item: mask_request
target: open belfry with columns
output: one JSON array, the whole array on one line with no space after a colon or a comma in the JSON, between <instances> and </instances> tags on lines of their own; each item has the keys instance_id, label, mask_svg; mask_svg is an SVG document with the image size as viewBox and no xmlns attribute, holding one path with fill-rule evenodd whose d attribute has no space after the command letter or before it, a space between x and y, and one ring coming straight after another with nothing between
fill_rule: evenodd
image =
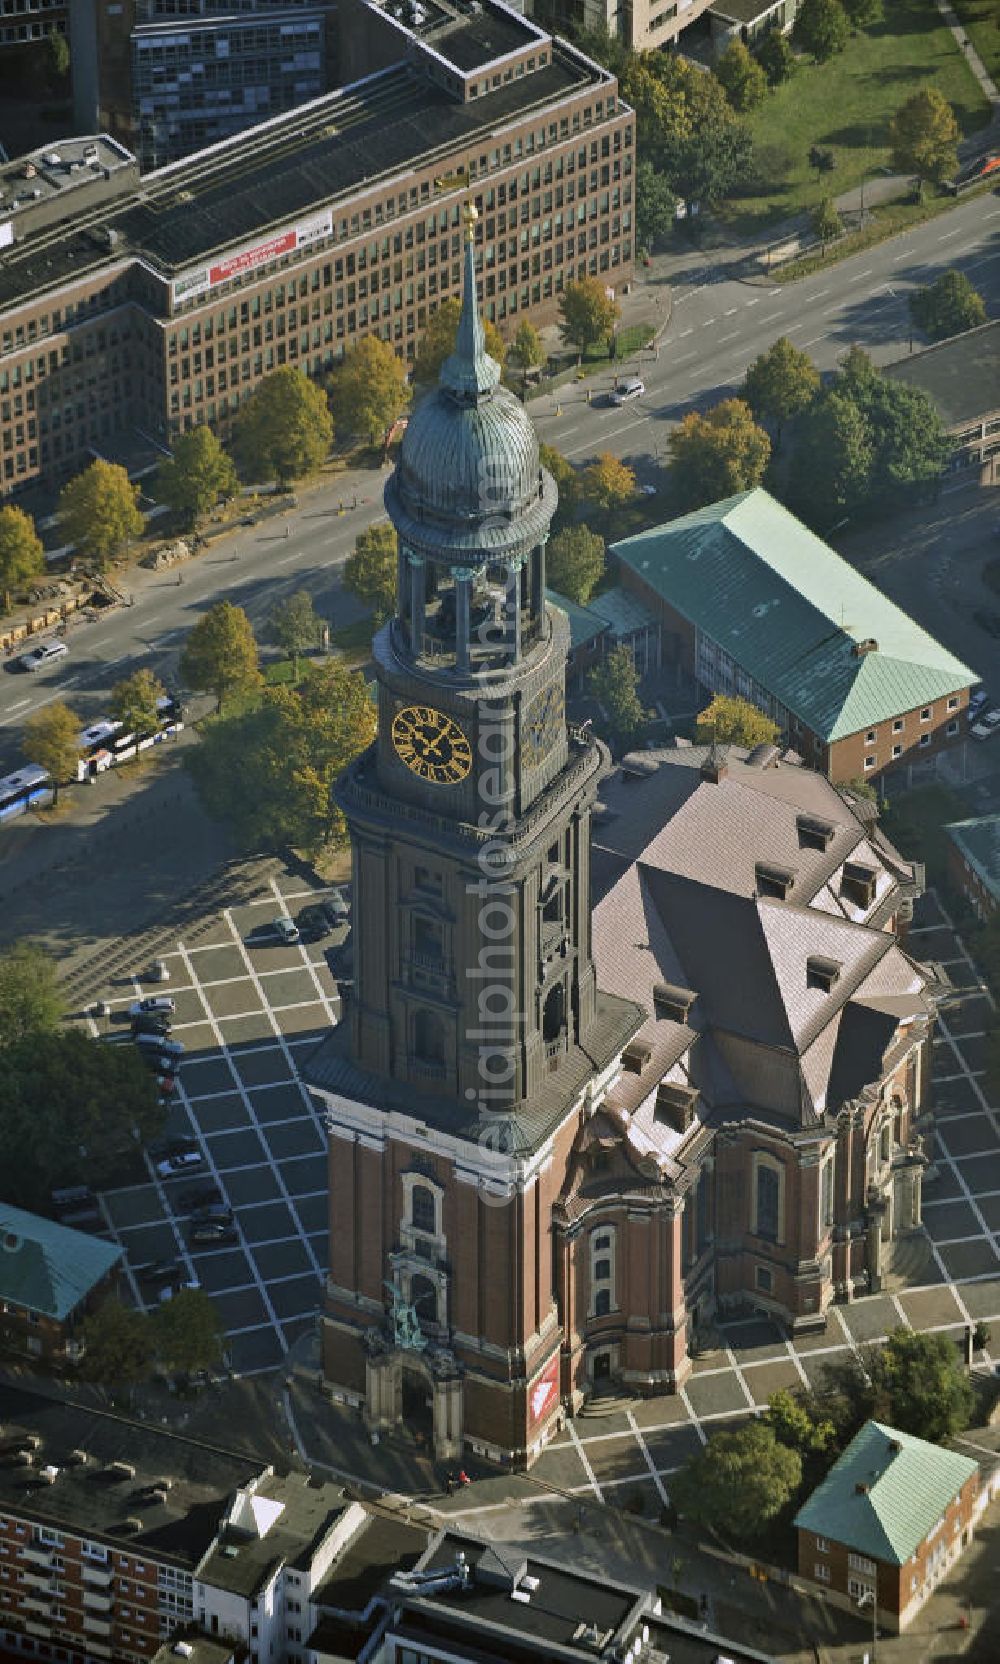
<instances>
[{"instance_id":1,"label":"open belfry with columns","mask_svg":"<svg viewBox=\"0 0 1000 1664\"><path fill-rule=\"evenodd\" d=\"M591 728L566 722L567 618L545 598L545 547L558 496L529 417L486 352L477 298L474 209L467 209L462 321L437 387L414 407L384 499L399 540L397 613L374 638L379 735L337 786L353 855L353 983L343 1019L311 1058L306 1076L329 1116L330 1261L322 1325L324 1378L331 1394L360 1408L372 1432L405 1425L444 1459L472 1450L524 1467L602 1382L639 1395L677 1391L720 1317L764 1310L791 1332L824 1327L829 1305L884 1288L897 1238L919 1228L936 982L905 948L906 925L923 875L881 835L873 802L839 789L774 746L746 753L678 744L613 761Z\"/></svg>"}]
</instances>

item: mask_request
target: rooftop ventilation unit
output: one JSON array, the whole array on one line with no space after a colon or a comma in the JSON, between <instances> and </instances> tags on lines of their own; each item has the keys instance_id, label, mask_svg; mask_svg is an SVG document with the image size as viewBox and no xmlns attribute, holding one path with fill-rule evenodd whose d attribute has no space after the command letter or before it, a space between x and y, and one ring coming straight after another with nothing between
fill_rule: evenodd
<instances>
[{"instance_id":1,"label":"rooftop ventilation unit","mask_svg":"<svg viewBox=\"0 0 1000 1664\"><path fill-rule=\"evenodd\" d=\"M58 1476L60 1471L57 1465L48 1464L39 1471L38 1478L46 1484L50 1485L54 1483Z\"/></svg>"},{"instance_id":2,"label":"rooftop ventilation unit","mask_svg":"<svg viewBox=\"0 0 1000 1664\"><path fill-rule=\"evenodd\" d=\"M645 1041L638 1039L629 1043L625 1048L622 1054L622 1065L626 1073L641 1074L652 1058L652 1047Z\"/></svg>"},{"instance_id":3,"label":"rooftop ventilation unit","mask_svg":"<svg viewBox=\"0 0 1000 1664\"><path fill-rule=\"evenodd\" d=\"M136 1471L134 1464L118 1460L111 1463L108 1467L107 1472L109 1476L115 1479L135 1479Z\"/></svg>"},{"instance_id":4,"label":"rooftop ventilation unit","mask_svg":"<svg viewBox=\"0 0 1000 1664\"><path fill-rule=\"evenodd\" d=\"M860 658L866 656L867 654L877 652L879 647L878 641L874 638L866 638L855 643L853 649L854 656Z\"/></svg>"},{"instance_id":5,"label":"rooftop ventilation unit","mask_svg":"<svg viewBox=\"0 0 1000 1664\"><path fill-rule=\"evenodd\" d=\"M755 882L757 895L774 897L785 900L794 886L794 873L790 870L762 863L755 863Z\"/></svg>"},{"instance_id":6,"label":"rooftop ventilation unit","mask_svg":"<svg viewBox=\"0 0 1000 1664\"><path fill-rule=\"evenodd\" d=\"M800 847L819 849L825 851L829 846L835 834L835 827L817 818L800 813L795 819Z\"/></svg>"},{"instance_id":7,"label":"rooftop ventilation unit","mask_svg":"<svg viewBox=\"0 0 1000 1664\"><path fill-rule=\"evenodd\" d=\"M697 997L696 991L675 985L660 982L654 984L653 993L654 1016L658 1019L667 1019L685 1024Z\"/></svg>"},{"instance_id":8,"label":"rooftop ventilation unit","mask_svg":"<svg viewBox=\"0 0 1000 1664\"><path fill-rule=\"evenodd\" d=\"M121 1531L132 1534L140 1532L143 1528L143 1522L140 1517L132 1516L128 1516L122 1522L120 1528Z\"/></svg>"},{"instance_id":9,"label":"rooftop ventilation unit","mask_svg":"<svg viewBox=\"0 0 1000 1664\"><path fill-rule=\"evenodd\" d=\"M698 1090L681 1084L662 1081L658 1086L654 1112L654 1119L682 1133L687 1131L693 1123L697 1115Z\"/></svg>"},{"instance_id":10,"label":"rooftop ventilation unit","mask_svg":"<svg viewBox=\"0 0 1000 1664\"><path fill-rule=\"evenodd\" d=\"M193 1657L194 1649L190 1643L180 1640L175 1643L171 1650L174 1655L187 1659Z\"/></svg>"},{"instance_id":11,"label":"rooftop ventilation unit","mask_svg":"<svg viewBox=\"0 0 1000 1664\"><path fill-rule=\"evenodd\" d=\"M88 1463L89 1457L87 1451L81 1448L77 1448L70 1451L65 1460L67 1466L83 1466Z\"/></svg>"}]
</instances>

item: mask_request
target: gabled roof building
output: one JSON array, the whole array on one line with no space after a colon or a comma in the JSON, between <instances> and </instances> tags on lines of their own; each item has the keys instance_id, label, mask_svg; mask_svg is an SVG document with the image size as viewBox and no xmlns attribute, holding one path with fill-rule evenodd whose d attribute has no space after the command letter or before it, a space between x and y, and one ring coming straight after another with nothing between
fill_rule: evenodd
<instances>
[{"instance_id":1,"label":"gabled roof building","mask_svg":"<svg viewBox=\"0 0 1000 1664\"><path fill-rule=\"evenodd\" d=\"M831 1597L851 1606L875 1603L879 1623L897 1632L905 1629L972 1540L980 1483L980 1468L974 1459L870 1420L864 1425L796 1516L799 1575L822 1586Z\"/></svg>"},{"instance_id":2,"label":"gabled roof building","mask_svg":"<svg viewBox=\"0 0 1000 1664\"><path fill-rule=\"evenodd\" d=\"M77 1331L80 1323L111 1287L124 1254L118 1246L4 1203L0 1203L0 1339L12 1349L30 1357L73 1362L82 1355L82 1344Z\"/></svg>"},{"instance_id":3,"label":"gabled roof building","mask_svg":"<svg viewBox=\"0 0 1000 1664\"><path fill-rule=\"evenodd\" d=\"M787 743L836 782L876 776L965 733L969 689L978 677L762 488L755 488L614 544L623 584L655 611L661 624L663 663L679 662L708 691L747 698L777 721Z\"/></svg>"}]
</instances>

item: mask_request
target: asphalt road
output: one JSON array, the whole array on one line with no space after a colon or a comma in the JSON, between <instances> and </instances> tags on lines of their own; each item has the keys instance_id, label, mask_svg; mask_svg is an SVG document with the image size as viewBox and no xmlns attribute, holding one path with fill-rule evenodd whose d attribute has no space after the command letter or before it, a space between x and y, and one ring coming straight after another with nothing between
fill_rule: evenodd
<instances>
[{"instance_id":1,"label":"asphalt road","mask_svg":"<svg viewBox=\"0 0 1000 1664\"><path fill-rule=\"evenodd\" d=\"M649 349L625 368L640 372L647 388L643 400L616 410L600 400L613 378L588 381L596 402L588 406L582 385L534 400L529 408L540 436L578 464L607 449L632 462L642 482L657 484L670 430L690 409L707 406L737 387L749 362L783 333L810 352L820 369L832 369L850 344L861 344L881 364L905 354L909 338L907 295L951 265L966 272L994 311L1000 299L1000 200L992 196L969 201L926 224L801 282L778 287L763 276L735 277L731 256L722 255L681 271L653 268L651 282L671 292L672 316L655 358ZM301 505L285 517L236 532L183 568L181 584L173 573L134 572L130 580L136 604L70 630L68 660L31 678L6 667L0 678L0 767L16 766L20 726L30 713L54 699L68 698L89 720L106 706L110 685L143 664L170 681L183 638L201 613L222 595L245 607L256 624L262 624L278 599L297 588L308 588L321 615L337 627L359 616L359 607L340 587L340 570L358 531L381 513L382 475L343 476L304 493Z\"/></svg>"}]
</instances>

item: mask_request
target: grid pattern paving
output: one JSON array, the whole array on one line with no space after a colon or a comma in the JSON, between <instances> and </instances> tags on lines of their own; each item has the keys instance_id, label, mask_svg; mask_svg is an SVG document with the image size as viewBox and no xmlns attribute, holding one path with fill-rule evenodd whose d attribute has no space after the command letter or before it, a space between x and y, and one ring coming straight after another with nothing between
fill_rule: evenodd
<instances>
[{"instance_id":1,"label":"grid pattern paving","mask_svg":"<svg viewBox=\"0 0 1000 1664\"><path fill-rule=\"evenodd\" d=\"M175 1259L215 1300L226 1335L232 1370L243 1375L277 1368L296 1339L314 1326L327 1260L327 1141L321 1115L299 1075L299 1065L339 1015L339 995L326 955L343 943L344 929L316 944L281 944L272 923L281 912L293 915L322 894L279 872L263 895L226 909L191 947L182 939L162 955L170 972L169 991L176 1004L172 1033L185 1047L165 1136L194 1136L204 1165L184 1175L161 1181L147 1156L148 1181L108 1192L100 1199L109 1231L127 1252L127 1285L136 1304L149 1306L158 1295L136 1277L134 1268L150 1261ZM232 1246L191 1246L180 1193L215 1181L235 1211L240 1241ZM123 1021L130 1001L150 990L136 978L114 992L109 1033L129 1044Z\"/></svg>"},{"instance_id":2,"label":"grid pattern paving","mask_svg":"<svg viewBox=\"0 0 1000 1664\"><path fill-rule=\"evenodd\" d=\"M196 1136L206 1165L187 1178L148 1181L106 1193L102 1200L109 1231L127 1251L131 1294L138 1304L154 1299L130 1268L151 1259L177 1258L218 1302L234 1371L246 1375L278 1368L295 1340L314 1326L327 1258L327 1167L325 1127L297 1069L339 1012L336 982L327 960L344 933L315 945L281 946L271 924L281 910L296 915L317 893L280 871L260 896L225 909L191 947L181 939L166 955L176 1007L173 1032L187 1047L166 1132ZM711 1431L762 1409L773 1391L814 1383L826 1364L902 1325L956 1336L979 1320L1000 1324L1000 1114L985 1095L985 1036L993 1001L939 901L931 894L920 902L911 946L921 958L942 962L955 988L940 1013L933 1065L936 1130L924 1191L925 1232L905 1242L889 1291L831 1309L825 1333L788 1338L763 1316L720 1325L720 1347L698 1358L682 1392L626 1405L572 1422L532 1468L532 1480L578 1495L621 1501L631 1493L654 1513L668 1497L670 1476ZM210 1178L220 1186L236 1213L241 1242L231 1247L190 1248L177 1194ZM314 1457L342 1460L360 1430L354 1413L328 1405L313 1429ZM113 1009L119 1017L144 986L137 980L117 989ZM366 1471L379 1465L364 1439Z\"/></svg>"}]
</instances>

